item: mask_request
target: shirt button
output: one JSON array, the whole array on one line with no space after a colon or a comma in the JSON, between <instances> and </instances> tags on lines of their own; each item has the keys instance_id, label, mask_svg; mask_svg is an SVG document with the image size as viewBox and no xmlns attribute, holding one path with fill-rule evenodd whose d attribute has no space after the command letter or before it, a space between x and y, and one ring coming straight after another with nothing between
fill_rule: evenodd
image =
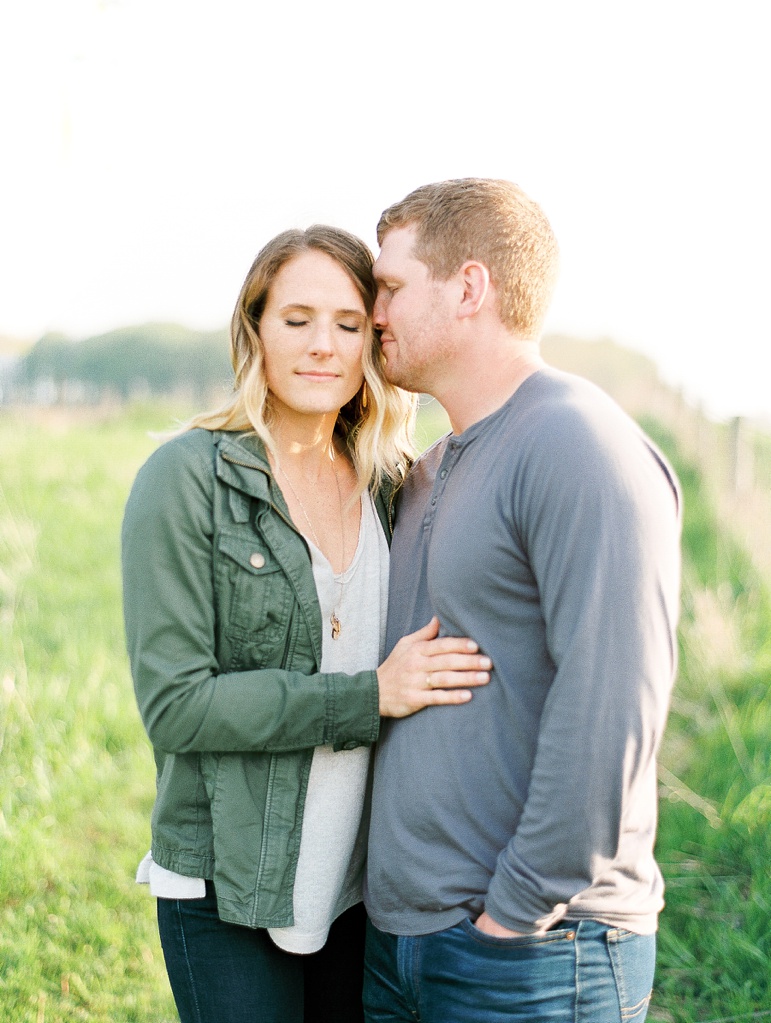
<instances>
[{"instance_id":1,"label":"shirt button","mask_svg":"<svg viewBox=\"0 0 771 1023\"><path fill-rule=\"evenodd\" d=\"M251 555L249 560L252 567L256 569L264 567L265 563L265 556L258 552L256 552Z\"/></svg>"},{"instance_id":2,"label":"shirt button","mask_svg":"<svg viewBox=\"0 0 771 1023\"><path fill-rule=\"evenodd\" d=\"M432 507L436 505L437 501L437 499L436 498L432 498L431 503Z\"/></svg>"},{"instance_id":3,"label":"shirt button","mask_svg":"<svg viewBox=\"0 0 771 1023\"><path fill-rule=\"evenodd\" d=\"M443 469L440 474L440 479L445 479L447 475L447 470Z\"/></svg>"}]
</instances>

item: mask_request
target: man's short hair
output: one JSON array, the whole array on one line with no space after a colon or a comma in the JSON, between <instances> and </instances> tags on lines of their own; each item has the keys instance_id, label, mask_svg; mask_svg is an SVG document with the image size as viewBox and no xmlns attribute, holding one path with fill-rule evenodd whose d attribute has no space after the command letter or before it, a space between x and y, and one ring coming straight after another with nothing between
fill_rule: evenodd
<instances>
[{"instance_id":1,"label":"man's short hair","mask_svg":"<svg viewBox=\"0 0 771 1023\"><path fill-rule=\"evenodd\" d=\"M487 267L498 293L501 319L507 329L519 337L536 339L540 334L556 279L559 255L557 242L547 218L539 206L512 182L497 179L463 178L422 186L384 211L378 224L377 235L379 244L390 229L414 225L417 229L414 256L424 262L437 280L447 280L468 260L478 261Z\"/></svg>"}]
</instances>

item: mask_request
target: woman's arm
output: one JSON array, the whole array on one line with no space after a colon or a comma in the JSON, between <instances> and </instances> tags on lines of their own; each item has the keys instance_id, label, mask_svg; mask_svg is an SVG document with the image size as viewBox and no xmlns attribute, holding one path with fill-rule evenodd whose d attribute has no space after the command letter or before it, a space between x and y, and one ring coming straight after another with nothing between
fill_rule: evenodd
<instances>
[{"instance_id":1,"label":"woman's arm","mask_svg":"<svg viewBox=\"0 0 771 1023\"><path fill-rule=\"evenodd\" d=\"M372 743L378 736L380 713L400 716L435 703L467 700L464 690L445 691L444 687L482 684L479 654L468 653L468 640L431 640L431 626L403 640L380 669L355 674L302 672L271 668L222 673L215 654L216 619L212 559L214 474L211 449L191 432L161 447L140 470L127 504L122 533L124 612L127 642L138 705L153 746L167 752L285 751L332 743L337 749Z\"/></svg>"}]
</instances>

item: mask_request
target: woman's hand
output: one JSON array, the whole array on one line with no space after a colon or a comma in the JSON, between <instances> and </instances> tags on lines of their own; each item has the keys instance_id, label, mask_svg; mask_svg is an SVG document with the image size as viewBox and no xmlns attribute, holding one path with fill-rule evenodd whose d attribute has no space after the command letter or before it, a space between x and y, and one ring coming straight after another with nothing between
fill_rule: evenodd
<instances>
[{"instance_id":1,"label":"woman's hand","mask_svg":"<svg viewBox=\"0 0 771 1023\"><path fill-rule=\"evenodd\" d=\"M479 653L477 644L468 638L452 637L438 638L439 621L435 616L425 627L402 638L396 645L389 656L377 670L380 695L380 715L388 717L405 717L428 706L468 703L472 696L469 688L486 684L490 680L491 659Z\"/></svg>"}]
</instances>

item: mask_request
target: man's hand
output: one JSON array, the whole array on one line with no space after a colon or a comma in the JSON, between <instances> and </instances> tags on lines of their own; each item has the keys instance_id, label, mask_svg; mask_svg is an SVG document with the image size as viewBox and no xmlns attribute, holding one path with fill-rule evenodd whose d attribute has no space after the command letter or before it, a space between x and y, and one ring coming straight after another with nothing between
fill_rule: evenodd
<instances>
[{"instance_id":1,"label":"man's hand","mask_svg":"<svg viewBox=\"0 0 771 1023\"><path fill-rule=\"evenodd\" d=\"M510 930L499 924L494 920L484 911L473 924L476 928L490 935L503 938L522 937L527 936L519 932Z\"/></svg>"}]
</instances>

